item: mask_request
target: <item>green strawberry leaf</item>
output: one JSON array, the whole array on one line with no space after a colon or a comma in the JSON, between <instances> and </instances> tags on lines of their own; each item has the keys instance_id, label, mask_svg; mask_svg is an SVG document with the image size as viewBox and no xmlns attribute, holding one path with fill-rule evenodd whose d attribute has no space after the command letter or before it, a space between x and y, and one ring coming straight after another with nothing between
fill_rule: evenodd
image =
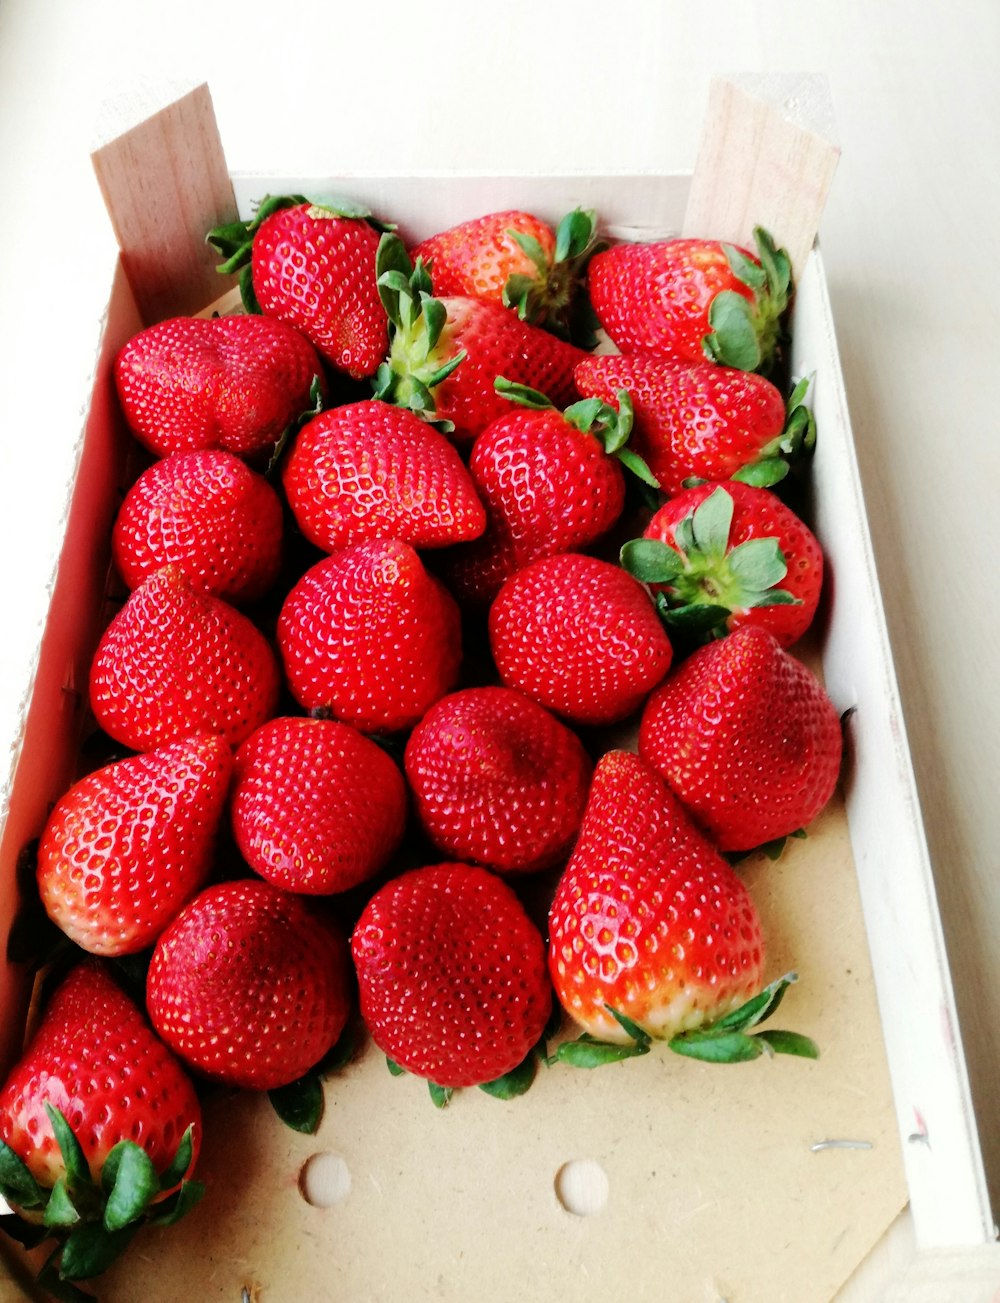
<instances>
[{"instance_id":1,"label":"green strawberry leaf","mask_svg":"<svg viewBox=\"0 0 1000 1303\"><path fill-rule=\"evenodd\" d=\"M116 1161L114 1182L106 1203L103 1220L106 1231L116 1232L142 1217L153 1198L160 1193L160 1179L148 1154L139 1146L130 1140L122 1140L109 1154L109 1160L116 1150L120 1151Z\"/></svg>"},{"instance_id":2,"label":"green strawberry leaf","mask_svg":"<svg viewBox=\"0 0 1000 1303\"><path fill-rule=\"evenodd\" d=\"M161 1175L159 1179L159 1187L161 1191L167 1191L173 1189L186 1175L191 1167L193 1155L193 1123L187 1127L183 1135L171 1162Z\"/></svg>"},{"instance_id":3,"label":"green strawberry leaf","mask_svg":"<svg viewBox=\"0 0 1000 1303\"><path fill-rule=\"evenodd\" d=\"M533 1048L517 1067L500 1077L485 1083L480 1083L479 1088L489 1095L502 1100L510 1100L524 1094L532 1086L536 1072L536 1056Z\"/></svg>"},{"instance_id":4,"label":"green strawberry leaf","mask_svg":"<svg viewBox=\"0 0 1000 1303\"><path fill-rule=\"evenodd\" d=\"M322 1118L324 1107L324 1090L318 1075L311 1072L288 1084L268 1091L268 1098L276 1114L288 1127L302 1134L315 1134Z\"/></svg>"},{"instance_id":5,"label":"green strawberry leaf","mask_svg":"<svg viewBox=\"0 0 1000 1303\"><path fill-rule=\"evenodd\" d=\"M591 1069L647 1054L650 1048L649 1043L635 1042L628 1044L617 1044L599 1041L585 1033L576 1040L562 1043L549 1059L549 1063L562 1062L578 1068Z\"/></svg>"},{"instance_id":6,"label":"green strawberry leaf","mask_svg":"<svg viewBox=\"0 0 1000 1303\"><path fill-rule=\"evenodd\" d=\"M513 402L532 410L554 410L554 405L542 392L500 376L494 380L494 388L497 393Z\"/></svg>"},{"instance_id":7,"label":"green strawberry leaf","mask_svg":"<svg viewBox=\"0 0 1000 1303\"><path fill-rule=\"evenodd\" d=\"M691 525L695 548L710 559L721 560L726 554L734 511L734 503L730 494L720 486L701 502L692 513Z\"/></svg>"},{"instance_id":8,"label":"green strawberry leaf","mask_svg":"<svg viewBox=\"0 0 1000 1303\"><path fill-rule=\"evenodd\" d=\"M501 297L504 306L516 310L518 317L523 321L530 321L535 317L534 304L538 290L538 282L532 277L518 273L510 276L504 286Z\"/></svg>"},{"instance_id":9,"label":"green strawberry leaf","mask_svg":"<svg viewBox=\"0 0 1000 1303\"><path fill-rule=\"evenodd\" d=\"M60 1149L66 1173L66 1178L69 1188L74 1190L92 1186L89 1168L81 1147L69 1124L61 1111L46 1101L45 1108L48 1115Z\"/></svg>"},{"instance_id":10,"label":"green strawberry leaf","mask_svg":"<svg viewBox=\"0 0 1000 1303\"><path fill-rule=\"evenodd\" d=\"M813 1059L820 1058L820 1050L812 1039L801 1034L777 1029L765 1029L757 1034L757 1038L766 1044L773 1053L777 1053Z\"/></svg>"},{"instance_id":11,"label":"green strawberry leaf","mask_svg":"<svg viewBox=\"0 0 1000 1303\"><path fill-rule=\"evenodd\" d=\"M761 364L762 356L756 328L753 319L753 307L747 299L734 290L722 290L713 298L709 311L708 318L712 331L702 343L709 360L745 371L753 371Z\"/></svg>"},{"instance_id":12,"label":"green strawberry leaf","mask_svg":"<svg viewBox=\"0 0 1000 1303\"><path fill-rule=\"evenodd\" d=\"M433 402L428 391L438 385L451 374L467 357L467 351L463 349L454 355L434 371L425 377L423 382L413 379L415 389L419 384L427 396L429 404ZM439 427L443 429L445 422L438 422ZM433 405L429 408L433 412Z\"/></svg>"},{"instance_id":13,"label":"green strawberry leaf","mask_svg":"<svg viewBox=\"0 0 1000 1303\"><path fill-rule=\"evenodd\" d=\"M660 485L658 480L643 458L631 448L625 447L618 450L615 455L622 464L645 485L655 490L659 489Z\"/></svg>"},{"instance_id":14,"label":"green strawberry leaf","mask_svg":"<svg viewBox=\"0 0 1000 1303\"><path fill-rule=\"evenodd\" d=\"M386 1055L386 1065L391 1075L397 1077L405 1075L406 1069L402 1068L393 1060Z\"/></svg>"},{"instance_id":15,"label":"green strawberry leaf","mask_svg":"<svg viewBox=\"0 0 1000 1303\"><path fill-rule=\"evenodd\" d=\"M157 1206L157 1214L148 1218L148 1225L169 1226L177 1223L193 1209L205 1194L205 1185L198 1181L184 1180L174 1195Z\"/></svg>"},{"instance_id":16,"label":"green strawberry leaf","mask_svg":"<svg viewBox=\"0 0 1000 1303\"><path fill-rule=\"evenodd\" d=\"M67 1189L65 1179L60 1177L52 1188L49 1200L46 1206L43 1220L45 1227L68 1227L78 1224L81 1219L80 1215Z\"/></svg>"},{"instance_id":17,"label":"green strawberry leaf","mask_svg":"<svg viewBox=\"0 0 1000 1303\"><path fill-rule=\"evenodd\" d=\"M133 1223L119 1230L109 1231L99 1223L84 1223L71 1232L63 1247L60 1264L60 1275L65 1280L73 1281L90 1279L105 1272L128 1246L139 1227L139 1223Z\"/></svg>"},{"instance_id":18,"label":"green strawberry leaf","mask_svg":"<svg viewBox=\"0 0 1000 1303\"><path fill-rule=\"evenodd\" d=\"M589 432L602 413L606 405L601 399L595 397L581 400L571 405L565 409L563 414L568 421L583 432Z\"/></svg>"},{"instance_id":19,"label":"green strawberry leaf","mask_svg":"<svg viewBox=\"0 0 1000 1303\"><path fill-rule=\"evenodd\" d=\"M648 1046L652 1038L646 1031L620 1011L605 1003L604 1008L617 1022L628 1035L638 1044Z\"/></svg>"},{"instance_id":20,"label":"green strawberry leaf","mask_svg":"<svg viewBox=\"0 0 1000 1303\"><path fill-rule=\"evenodd\" d=\"M12 1239L26 1248L34 1248L50 1235L49 1228L43 1224L38 1224L26 1221L15 1213L0 1214L0 1232Z\"/></svg>"},{"instance_id":21,"label":"green strawberry leaf","mask_svg":"<svg viewBox=\"0 0 1000 1303\"><path fill-rule=\"evenodd\" d=\"M544 279L548 273L550 265L549 260L542 246L536 237L524 232L508 229L506 233L512 237L525 255L529 258L536 268L540 279Z\"/></svg>"},{"instance_id":22,"label":"green strawberry leaf","mask_svg":"<svg viewBox=\"0 0 1000 1303\"><path fill-rule=\"evenodd\" d=\"M699 638L713 635L717 630L724 630L731 613L730 608L710 603L692 603L672 608L665 601L662 606L657 602L662 617L671 627L688 636Z\"/></svg>"},{"instance_id":23,"label":"green strawberry leaf","mask_svg":"<svg viewBox=\"0 0 1000 1303\"><path fill-rule=\"evenodd\" d=\"M764 289L768 282L767 272L763 266L750 258L741 250L735 246L724 242L722 247L730 267L736 277L749 287L757 291Z\"/></svg>"},{"instance_id":24,"label":"green strawberry leaf","mask_svg":"<svg viewBox=\"0 0 1000 1303\"><path fill-rule=\"evenodd\" d=\"M643 584L672 584L684 570L684 560L676 550L660 540L643 538L627 541L620 549L619 558L621 566Z\"/></svg>"},{"instance_id":25,"label":"green strawberry leaf","mask_svg":"<svg viewBox=\"0 0 1000 1303\"><path fill-rule=\"evenodd\" d=\"M789 472L789 465L784 459L777 457L766 457L758 461L745 465L737 470L731 477L734 480L761 488L770 488L786 477Z\"/></svg>"},{"instance_id":26,"label":"green strawberry leaf","mask_svg":"<svg viewBox=\"0 0 1000 1303\"><path fill-rule=\"evenodd\" d=\"M750 538L730 551L728 558L730 570L745 588L762 593L780 582L787 574L787 565L778 538L770 537Z\"/></svg>"},{"instance_id":27,"label":"green strawberry leaf","mask_svg":"<svg viewBox=\"0 0 1000 1303\"><path fill-rule=\"evenodd\" d=\"M678 1054L706 1062L726 1064L753 1060L763 1054L763 1048L758 1038L739 1032L716 1033L693 1031L678 1034L668 1041L669 1048Z\"/></svg>"},{"instance_id":28,"label":"green strawberry leaf","mask_svg":"<svg viewBox=\"0 0 1000 1303\"><path fill-rule=\"evenodd\" d=\"M753 232L761 265L766 275L768 292L774 303L774 310L777 316L784 311L788 304L791 288L791 265L789 257L785 250L776 246L772 237L764 227L756 226Z\"/></svg>"},{"instance_id":29,"label":"green strawberry leaf","mask_svg":"<svg viewBox=\"0 0 1000 1303\"><path fill-rule=\"evenodd\" d=\"M428 1090L432 1101L435 1107L439 1109L445 1108L449 1103L453 1094L453 1088L443 1087L428 1081Z\"/></svg>"},{"instance_id":30,"label":"green strawberry leaf","mask_svg":"<svg viewBox=\"0 0 1000 1303\"><path fill-rule=\"evenodd\" d=\"M597 229L596 214L595 210L582 210L578 208L566 214L561 220L557 228L553 262L579 261L585 254L592 253Z\"/></svg>"},{"instance_id":31,"label":"green strawberry leaf","mask_svg":"<svg viewBox=\"0 0 1000 1303\"><path fill-rule=\"evenodd\" d=\"M0 1194L7 1202L25 1209L33 1209L43 1206L47 1197L24 1162L6 1143L0 1140Z\"/></svg>"},{"instance_id":32,"label":"green strawberry leaf","mask_svg":"<svg viewBox=\"0 0 1000 1303\"><path fill-rule=\"evenodd\" d=\"M776 1011L788 987L796 982L798 978L796 972L791 972L764 987L757 995L711 1024L711 1029L738 1030L744 1031L758 1024Z\"/></svg>"},{"instance_id":33,"label":"green strawberry leaf","mask_svg":"<svg viewBox=\"0 0 1000 1303\"><path fill-rule=\"evenodd\" d=\"M249 262L240 273L238 284L242 303L247 314L254 315L263 315L261 308L254 289L251 266Z\"/></svg>"}]
</instances>

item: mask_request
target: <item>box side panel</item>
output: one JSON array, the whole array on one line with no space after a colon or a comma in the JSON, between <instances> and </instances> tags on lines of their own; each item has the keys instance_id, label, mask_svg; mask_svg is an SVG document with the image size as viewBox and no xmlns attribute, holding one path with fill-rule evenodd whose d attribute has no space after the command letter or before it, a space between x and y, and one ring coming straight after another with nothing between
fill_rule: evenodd
<instances>
[{"instance_id":1,"label":"box side panel","mask_svg":"<svg viewBox=\"0 0 1000 1303\"><path fill-rule=\"evenodd\" d=\"M982 1243L994 1234L938 909L870 541L821 261L817 251L803 275L796 306L794 367L799 375L816 371L814 405L819 431L815 467L815 521L830 565L829 621L824 640L824 671L828 688L840 709L856 708L847 725L847 808L902 1139L918 1244L923 1248Z\"/></svg>"},{"instance_id":2,"label":"box side panel","mask_svg":"<svg viewBox=\"0 0 1000 1303\"><path fill-rule=\"evenodd\" d=\"M441 177L383 178L375 176L330 177L309 179L268 175L240 174L233 176L233 188L241 217L250 218L258 202L267 194L304 193L309 199L341 198L365 205L376 216L387 221L401 221L400 232L406 240L420 240L476 214L515 208L527 210L553 223L575 207L598 209L603 229L610 235L631 240L676 234L682 222L690 178L681 176L623 175L619 177L565 176L448 176L444 185Z\"/></svg>"},{"instance_id":3,"label":"box side panel","mask_svg":"<svg viewBox=\"0 0 1000 1303\"><path fill-rule=\"evenodd\" d=\"M73 780L86 713L89 664L105 619L105 596L110 558L110 530L116 508L128 442L118 412L111 371L114 355L124 338L142 326L120 263L116 272L97 359L92 401L81 436L64 542L53 585L49 613L41 644L0 846L0 1004L6 1013L0 1025L0 1078L20 1051L29 976L26 966L8 961L8 940L18 907L17 862L24 846L40 835L50 808Z\"/></svg>"}]
</instances>

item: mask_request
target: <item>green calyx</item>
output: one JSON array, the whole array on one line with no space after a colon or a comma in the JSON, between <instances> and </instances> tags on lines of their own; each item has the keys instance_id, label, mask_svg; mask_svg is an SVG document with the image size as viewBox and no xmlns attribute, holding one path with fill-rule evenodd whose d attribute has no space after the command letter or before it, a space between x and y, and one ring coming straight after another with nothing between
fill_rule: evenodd
<instances>
[{"instance_id":1,"label":"green calyx","mask_svg":"<svg viewBox=\"0 0 1000 1303\"><path fill-rule=\"evenodd\" d=\"M783 318L792 297L791 263L786 251L776 247L772 238L764 228L756 227L753 231L760 263L755 262L733 245L722 245L731 269L736 277L753 292L751 299L734 290L721 290L712 301L709 311L710 334L702 341L705 354L710 361L741 370L767 372L771 369L776 352L783 336Z\"/></svg>"},{"instance_id":2,"label":"green calyx","mask_svg":"<svg viewBox=\"0 0 1000 1303\"><path fill-rule=\"evenodd\" d=\"M390 347L388 359L378 368L373 383L374 397L407 408L425 420L435 420L436 406L432 391L458 367L466 356L465 351L453 349L447 326L447 313L444 303L433 297L430 275L421 257L413 266L401 238L389 231L381 237L376 256L377 288L389 319ZM443 429L453 428L450 423L438 421Z\"/></svg>"},{"instance_id":3,"label":"green calyx","mask_svg":"<svg viewBox=\"0 0 1000 1303\"><path fill-rule=\"evenodd\" d=\"M622 547L619 558L623 568L644 584L656 587L655 601L665 624L696 637L717 637L725 635L731 613L771 605L802 604L780 585L787 573L787 563L776 538L752 538L731 549L729 541L734 509L733 497L720 485L674 528L675 547L655 539L633 539Z\"/></svg>"},{"instance_id":4,"label":"green calyx","mask_svg":"<svg viewBox=\"0 0 1000 1303\"><path fill-rule=\"evenodd\" d=\"M818 1047L811 1039L799 1033L775 1029L753 1031L777 1009L789 985L797 981L797 973L788 973L770 984L744 1004L708 1025L694 1030L676 1034L667 1041L668 1048L683 1056L716 1063L732 1063L749 1061L763 1055L785 1054L814 1059L819 1057ZM576 1067L593 1068L648 1054L652 1043L651 1035L617 1009L605 1004L606 1009L631 1039L625 1044L603 1042L585 1033L575 1041L564 1042L549 1059L550 1063L563 1062Z\"/></svg>"},{"instance_id":5,"label":"green calyx","mask_svg":"<svg viewBox=\"0 0 1000 1303\"><path fill-rule=\"evenodd\" d=\"M206 241L218 251L222 260L216 269L219 274L230 275L239 274L239 285L244 308L249 313L262 314L252 284L251 261L254 236L266 220L276 212L288 208L309 205L308 215L313 218L346 218L366 221L376 229L382 231L390 228L373 218L368 209L335 198L311 200L301 194L288 195L266 195L260 202L253 218L248 221L239 220L212 228L206 235Z\"/></svg>"},{"instance_id":6,"label":"green calyx","mask_svg":"<svg viewBox=\"0 0 1000 1303\"><path fill-rule=\"evenodd\" d=\"M788 474L790 467L812 453L816 442L816 425L813 413L805 401L813 376L806 376L796 384L786 404L786 417L782 433L761 449L757 460L743 467L733 474L732 478L756 487L772 487Z\"/></svg>"},{"instance_id":7,"label":"green calyx","mask_svg":"<svg viewBox=\"0 0 1000 1303\"><path fill-rule=\"evenodd\" d=\"M607 246L607 242L598 239L596 212L577 208L565 215L557 227L555 246L551 260L535 237L513 230L507 231L536 268L533 274L521 273L510 276L501 295L504 305L517 311L520 318L588 350L595 346L597 320L584 293L585 272L590 259Z\"/></svg>"},{"instance_id":8,"label":"green calyx","mask_svg":"<svg viewBox=\"0 0 1000 1303\"><path fill-rule=\"evenodd\" d=\"M606 454L617 459L642 482L656 489L659 483L642 457L627 446L632 432L634 416L632 400L627 391L623 389L616 394L618 408L595 397L581 400L562 410L563 417L583 433L591 434L600 441ZM533 410L557 410L550 400L541 392L499 376L493 384L496 392L517 404Z\"/></svg>"},{"instance_id":9,"label":"green calyx","mask_svg":"<svg viewBox=\"0 0 1000 1303\"><path fill-rule=\"evenodd\" d=\"M204 1193L204 1186L188 1177L193 1158L192 1127L184 1133L172 1161L160 1176L145 1150L130 1140L120 1141L107 1155L98 1182L93 1181L80 1144L61 1110L45 1104L61 1152L65 1173L50 1190L39 1185L21 1158L0 1140L0 1193L8 1203L28 1214L27 1220L20 1217L0 1219L0 1228L22 1243L36 1243L47 1237L56 1238L56 1247L39 1274L39 1282L58 1298L89 1298L70 1283L100 1275L113 1263L143 1224L172 1225L194 1207Z\"/></svg>"},{"instance_id":10,"label":"green calyx","mask_svg":"<svg viewBox=\"0 0 1000 1303\"><path fill-rule=\"evenodd\" d=\"M349 1022L335 1044L319 1062L301 1077L284 1086L273 1088L267 1092L273 1110L287 1127L302 1134L315 1134L323 1117L325 1102L324 1079L345 1067L353 1058L357 1044L357 1030Z\"/></svg>"}]
</instances>

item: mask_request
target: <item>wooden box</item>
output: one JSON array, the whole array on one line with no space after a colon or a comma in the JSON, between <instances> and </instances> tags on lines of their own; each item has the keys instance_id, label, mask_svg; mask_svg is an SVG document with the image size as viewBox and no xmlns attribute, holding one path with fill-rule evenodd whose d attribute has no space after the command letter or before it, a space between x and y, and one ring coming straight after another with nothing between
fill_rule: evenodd
<instances>
[{"instance_id":1,"label":"wooden box","mask_svg":"<svg viewBox=\"0 0 1000 1303\"><path fill-rule=\"evenodd\" d=\"M374 1047L328 1083L326 1116L315 1138L288 1132L260 1097L225 1097L208 1106L203 1166L210 1192L191 1218L171 1232L145 1232L98 1290L102 1299L171 1303L178 1298L269 1303L571 1298L580 1303L623 1297L669 1303L811 1303L832 1298L985 1299L989 1273L1000 1274L933 886L872 557L821 256L805 248L795 307L793 373L815 375L812 399L820 432L814 466L814 520L832 575L815 653L837 708L851 711L843 792L810 833L775 864L755 856L745 866L770 938L769 977L794 967L802 978L783 1003L784 1021L815 1037L824 1052L816 1064L785 1058L720 1069L661 1054L588 1074L554 1067L521 1099L504 1104L469 1090L438 1114L416 1080L391 1078ZM80 690L107 614L108 538L129 448L110 384L110 363L124 339L154 318L203 309L221 292L203 232L237 208L244 217L267 191L349 196L418 238L468 216L517 205L554 220L576 204L595 208L611 235L650 239L683 229L690 177L227 177L206 88L199 88L96 156L123 248L102 330L63 550L0 842L0 937L6 937L16 905L15 860L73 774L85 707ZM0 973L0 1068L19 1051L28 995L26 975L9 963ZM0 1244L0 1298L29 1297L30 1270ZM700 233L737 239L740 215L721 215L725 228Z\"/></svg>"}]
</instances>

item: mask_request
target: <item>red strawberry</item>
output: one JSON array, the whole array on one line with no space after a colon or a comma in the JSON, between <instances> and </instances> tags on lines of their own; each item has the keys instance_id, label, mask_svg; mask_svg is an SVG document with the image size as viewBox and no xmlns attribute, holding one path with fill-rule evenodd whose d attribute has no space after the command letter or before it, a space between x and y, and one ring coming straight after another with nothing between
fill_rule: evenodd
<instances>
[{"instance_id":1,"label":"red strawberry","mask_svg":"<svg viewBox=\"0 0 1000 1303\"><path fill-rule=\"evenodd\" d=\"M554 712L580 724L603 724L623 719L637 709L671 666L672 647L647 593L637 581L613 564L575 552L537 560L508 579L491 607L488 630L493 657L504 683L520 690Z\"/></svg>"},{"instance_id":2,"label":"red strawberry","mask_svg":"<svg viewBox=\"0 0 1000 1303\"><path fill-rule=\"evenodd\" d=\"M555 403L569 403L577 396L572 371L585 354L579 349L519 319L516 314L492 303L464 297L432 298L430 280L421 262L414 271L400 239L386 234L379 249L379 286L392 326L389 358L376 377L375 396L411 409L427 419L439 419L457 444L469 444L493 421L511 409L508 399L493 387L498 375L549 394Z\"/></svg>"},{"instance_id":3,"label":"red strawberry","mask_svg":"<svg viewBox=\"0 0 1000 1303\"><path fill-rule=\"evenodd\" d=\"M595 213L576 209L563 219L556 232L534 215L516 209L494 213L464 222L419 243L410 252L413 260L420 258L429 270L437 296L465 296L516 308L522 320L545 326L565 338L573 334L579 314L574 311L586 263L597 249Z\"/></svg>"},{"instance_id":4,"label":"red strawberry","mask_svg":"<svg viewBox=\"0 0 1000 1303\"><path fill-rule=\"evenodd\" d=\"M786 252L776 248L766 232L756 228L759 259L736 247L711 240L677 239L640 244L625 242L595 256L588 267L588 286L593 307L605 331L624 353L647 352L679 361L698 362L705 359L744 370L767 369L774 354L790 292L790 265Z\"/></svg>"},{"instance_id":5,"label":"red strawberry","mask_svg":"<svg viewBox=\"0 0 1000 1303\"><path fill-rule=\"evenodd\" d=\"M578 738L537 703L507 687L482 687L457 692L437 702L411 734L405 753L405 768L421 822L436 847L444 853L489 866L499 872L528 872L550 867L568 854L585 804L591 764Z\"/></svg>"},{"instance_id":6,"label":"red strawberry","mask_svg":"<svg viewBox=\"0 0 1000 1303\"><path fill-rule=\"evenodd\" d=\"M372 540L344 550L310 568L290 592L279 616L277 635L289 686L297 701L309 710L324 709L365 732L392 732L412 727L435 701L453 687L462 660L459 612L452 598L437 580L428 575L414 549L398 540Z\"/></svg>"},{"instance_id":7,"label":"red strawberry","mask_svg":"<svg viewBox=\"0 0 1000 1303\"><path fill-rule=\"evenodd\" d=\"M200 733L146 754L115 762L75 784L57 804L47 824L39 846L37 876L40 895L48 914L67 935L85 950L102 955L129 954L151 945L188 899L203 885L211 867L216 834L227 796L231 765L230 750L221 737Z\"/></svg>"},{"instance_id":8,"label":"red strawberry","mask_svg":"<svg viewBox=\"0 0 1000 1303\"><path fill-rule=\"evenodd\" d=\"M236 604L255 601L276 581L281 561L283 525L281 501L266 480L229 453L212 450L175 454L153 464L138 479L126 495L113 529L112 548L116 567L129 588L136 588L146 577L170 562L177 565L194 585Z\"/></svg>"},{"instance_id":9,"label":"red strawberry","mask_svg":"<svg viewBox=\"0 0 1000 1303\"><path fill-rule=\"evenodd\" d=\"M311 203L302 196L267 196L250 223L237 222L211 231L207 239L227 258L218 268L222 273L244 269L240 285L248 310L279 319L299 330L335 368L358 380L374 374L387 348L387 323L375 283L375 262L379 236L364 211Z\"/></svg>"},{"instance_id":10,"label":"red strawberry","mask_svg":"<svg viewBox=\"0 0 1000 1303\"><path fill-rule=\"evenodd\" d=\"M777 388L758 374L706 363L679 364L649 355L594 356L582 360L574 374L580 392L614 404L619 390L627 390L634 407L634 428L631 445L644 459L663 491L678 493L690 479L725 480L735 476L759 485L774 484L787 473L789 459L811 446L816 436L810 413L801 403L806 384L795 391L787 409Z\"/></svg>"},{"instance_id":11,"label":"red strawberry","mask_svg":"<svg viewBox=\"0 0 1000 1303\"><path fill-rule=\"evenodd\" d=\"M537 559L590 546L616 523L624 507L625 485L619 460L642 467L624 445L630 429L630 410L627 399L620 413L594 399L578 403L560 413L543 395L500 380L497 387L524 406L494 421L475 442L469 469L488 514L488 528L481 538L456 550L448 563L448 582L459 597L471 605L487 606L512 574Z\"/></svg>"},{"instance_id":12,"label":"red strawberry","mask_svg":"<svg viewBox=\"0 0 1000 1303\"><path fill-rule=\"evenodd\" d=\"M814 675L764 630L749 625L698 650L652 694L643 714L639 737L639 754L658 771L722 850L747 850L789 835L811 822L832 797L839 774L842 742L838 713Z\"/></svg>"},{"instance_id":13,"label":"red strawberry","mask_svg":"<svg viewBox=\"0 0 1000 1303\"><path fill-rule=\"evenodd\" d=\"M301 429L283 470L283 485L300 530L310 541L330 553L372 538L396 538L418 548L434 548L472 539L484 531L487 518L467 472L455 449L440 432L408 411L377 400L345 405L316 417Z\"/></svg>"},{"instance_id":14,"label":"red strawberry","mask_svg":"<svg viewBox=\"0 0 1000 1303\"><path fill-rule=\"evenodd\" d=\"M757 993L764 973L764 941L756 909L741 879L693 826L677 800L647 765L630 752L610 751L598 763L576 848L558 886L549 915L549 967L558 1000L588 1034L617 1043L629 1040L607 1005L654 1038L666 1039L714 1021Z\"/></svg>"},{"instance_id":15,"label":"red strawberry","mask_svg":"<svg viewBox=\"0 0 1000 1303\"><path fill-rule=\"evenodd\" d=\"M176 566L168 565L142 582L102 636L90 672L90 706L99 725L117 741L134 750L148 750L200 729L219 732L234 748L276 711L281 675L273 652L261 633L247 618L219 598L195 589Z\"/></svg>"},{"instance_id":16,"label":"red strawberry","mask_svg":"<svg viewBox=\"0 0 1000 1303\"><path fill-rule=\"evenodd\" d=\"M157 942L147 977L147 1003L153 1026L165 1043L184 1061L212 1079L256 1090L269 1090L294 1081L319 1062L339 1038L349 1014L347 947L337 930L302 899L260 880L228 881L208 888L190 902Z\"/></svg>"},{"instance_id":17,"label":"red strawberry","mask_svg":"<svg viewBox=\"0 0 1000 1303\"><path fill-rule=\"evenodd\" d=\"M767 629L785 647L804 635L815 615L823 582L823 557L818 542L806 525L770 491L734 481L724 485L704 484L675 496L653 516L642 539L625 544L621 553L623 565L639 579L655 587L665 620L681 629L721 636L747 624Z\"/></svg>"},{"instance_id":18,"label":"red strawberry","mask_svg":"<svg viewBox=\"0 0 1000 1303\"><path fill-rule=\"evenodd\" d=\"M288 425L312 404L310 392L315 379L323 390L322 367L313 348L304 337L280 321L253 316L234 315L210 319L175 318L147 328L129 340L116 358L115 377L124 415L137 439L156 455L215 448L246 456L271 449Z\"/></svg>"},{"instance_id":19,"label":"red strawberry","mask_svg":"<svg viewBox=\"0 0 1000 1303\"><path fill-rule=\"evenodd\" d=\"M41 1023L0 1094L0 1194L35 1223L43 1216L50 1234L64 1241L38 1277L57 1297L68 1297L60 1281L84 1279L101 1273L129 1241L147 1212L157 1220L176 1220L194 1205L204 1189L187 1177L196 1163L201 1140L201 1112L193 1087L173 1055L155 1037L139 1010L98 963L89 961L73 969L54 993Z\"/></svg>"},{"instance_id":20,"label":"red strawberry","mask_svg":"<svg viewBox=\"0 0 1000 1303\"><path fill-rule=\"evenodd\" d=\"M254 870L280 888L310 894L340 892L372 877L383 868L402 841L407 811L405 783L396 765L380 747L349 726L334 721L302 718L280 718L263 725L243 744L236 756L232 794L232 825L240 852Z\"/></svg>"},{"instance_id":21,"label":"red strawberry","mask_svg":"<svg viewBox=\"0 0 1000 1303\"><path fill-rule=\"evenodd\" d=\"M483 868L447 863L414 870L388 883L373 896L354 930L351 947L358 978L362 1015L377 1046L399 1066L444 1088L470 1086L494 1081L522 1064L540 1038L551 1010L551 991L546 973L544 942L509 886Z\"/></svg>"}]
</instances>

